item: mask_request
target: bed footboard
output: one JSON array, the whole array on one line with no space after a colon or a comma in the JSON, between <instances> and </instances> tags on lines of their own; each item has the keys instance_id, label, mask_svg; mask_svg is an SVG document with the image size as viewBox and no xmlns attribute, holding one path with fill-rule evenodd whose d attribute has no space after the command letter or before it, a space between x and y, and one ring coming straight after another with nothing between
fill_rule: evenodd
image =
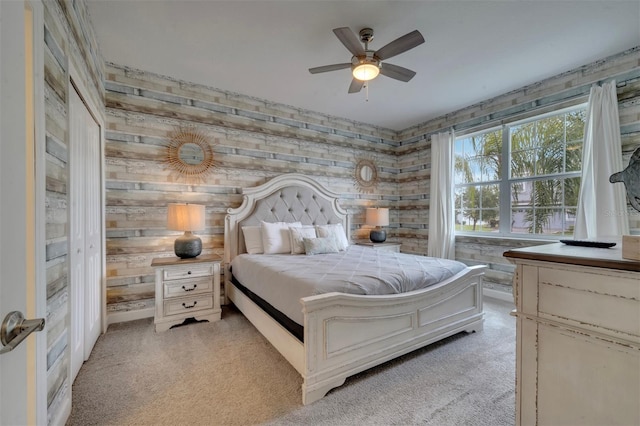
<instances>
[{"instance_id":1,"label":"bed footboard","mask_svg":"<svg viewBox=\"0 0 640 426\"><path fill-rule=\"evenodd\" d=\"M448 280L423 290L397 295L373 296L363 296L338 293L331 293L302 299L305 316L305 370L303 388L303 404L309 404L323 397L329 390L342 384L347 377L462 331L472 332L482 330L483 322L482 295L482 278L485 266L471 267Z\"/></svg>"}]
</instances>

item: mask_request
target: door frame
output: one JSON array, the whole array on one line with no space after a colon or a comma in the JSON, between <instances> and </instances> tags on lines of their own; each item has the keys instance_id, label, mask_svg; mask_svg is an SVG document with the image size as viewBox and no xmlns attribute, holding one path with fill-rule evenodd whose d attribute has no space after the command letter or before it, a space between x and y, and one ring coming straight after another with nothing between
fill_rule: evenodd
<instances>
[{"instance_id":1,"label":"door frame","mask_svg":"<svg viewBox=\"0 0 640 426\"><path fill-rule=\"evenodd\" d=\"M46 318L46 214L45 210L46 190L46 159L44 81L44 14L42 0L24 0L19 2L1 2L2 27L0 38L3 54L0 76L3 82L0 108L4 124L0 130L4 158L0 157L4 179L10 177L12 190L3 199L12 199L11 209L3 208L0 218L3 230L7 231L13 241L21 241L9 250L2 250L4 265L18 265L17 271L1 270L0 279L25 283L24 291L9 295L11 310L21 310L27 318ZM12 402L19 400L18 404L3 404L2 420L10 418L31 424L47 424L47 343L46 330L30 337L11 353L2 355L6 363L11 362L11 367L2 366L6 387L0 389L0 394L16 391L25 399L13 397ZM19 149L8 148L12 141L26 141L26 147ZM7 372L11 373L10 380L6 380ZM9 312L0 311L1 317Z\"/></svg>"}]
</instances>

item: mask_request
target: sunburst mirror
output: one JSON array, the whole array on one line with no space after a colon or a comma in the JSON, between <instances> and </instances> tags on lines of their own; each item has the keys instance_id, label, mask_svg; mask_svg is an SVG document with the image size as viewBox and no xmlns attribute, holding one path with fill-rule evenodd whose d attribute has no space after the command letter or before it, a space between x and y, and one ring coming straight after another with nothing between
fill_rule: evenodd
<instances>
[{"instance_id":1,"label":"sunburst mirror","mask_svg":"<svg viewBox=\"0 0 640 426\"><path fill-rule=\"evenodd\" d=\"M355 184L359 191L367 193L370 192L374 192L379 180L377 168L373 159L367 158L362 158L357 161L355 169L354 178Z\"/></svg>"},{"instance_id":2,"label":"sunburst mirror","mask_svg":"<svg viewBox=\"0 0 640 426\"><path fill-rule=\"evenodd\" d=\"M211 142L209 137L205 132L198 128L194 127L179 127L168 134L169 142L166 152L166 158L165 163L182 177L194 179L202 179L208 174L212 172L215 166L214 155Z\"/></svg>"}]
</instances>

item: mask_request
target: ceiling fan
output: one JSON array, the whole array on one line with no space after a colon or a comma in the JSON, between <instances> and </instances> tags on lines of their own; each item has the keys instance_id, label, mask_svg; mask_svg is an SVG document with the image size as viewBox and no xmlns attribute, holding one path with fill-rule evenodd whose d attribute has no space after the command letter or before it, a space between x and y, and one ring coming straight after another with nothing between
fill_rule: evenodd
<instances>
[{"instance_id":1,"label":"ceiling fan","mask_svg":"<svg viewBox=\"0 0 640 426\"><path fill-rule=\"evenodd\" d=\"M342 43L353 55L351 62L334 64L311 68L308 70L312 74L320 73L349 68L352 69L353 78L347 93L358 93L367 81L371 80L381 74L394 79L407 82L415 76L416 72L390 63L382 62L387 59L405 52L425 42L420 32L415 30L389 43L376 51L370 50L368 46L373 39L373 29L365 28L359 31L360 40L349 27L340 27L332 30Z\"/></svg>"}]
</instances>

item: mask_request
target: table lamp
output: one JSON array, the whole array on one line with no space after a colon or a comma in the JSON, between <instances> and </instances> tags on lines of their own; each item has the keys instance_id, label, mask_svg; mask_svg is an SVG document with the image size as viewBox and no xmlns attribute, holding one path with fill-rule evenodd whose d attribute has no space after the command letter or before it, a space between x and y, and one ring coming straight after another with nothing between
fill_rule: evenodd
<instances>
[{"instance_id":1,"label":"table lamp","mask_svg":"<svg viewBox=\"0 0 640 426\"><path fill-rule=\"evenodd\" d=\"M386 232L380 227L389 225L389 208L367 208L365 221L366 225L375 226L375 229L370 230L370 240L375 243L383 243L386 239Z\"/></svg>"},{"instance_id":2,"label":"table lamp","mask_svg":"<svg viewBox=\"0 0 640 426\"><path fill-rule=\"evenodd\" d=\"M174 243L174 251L176 255L181 258L193 258L198 256L202 250L202 243L200 238L191 232L205 229L205 207L202 205L183 203L169 203L167 210L167 228L173 230L184 231L184 235L177 238Z\"/></svg>"}]
</instances>

